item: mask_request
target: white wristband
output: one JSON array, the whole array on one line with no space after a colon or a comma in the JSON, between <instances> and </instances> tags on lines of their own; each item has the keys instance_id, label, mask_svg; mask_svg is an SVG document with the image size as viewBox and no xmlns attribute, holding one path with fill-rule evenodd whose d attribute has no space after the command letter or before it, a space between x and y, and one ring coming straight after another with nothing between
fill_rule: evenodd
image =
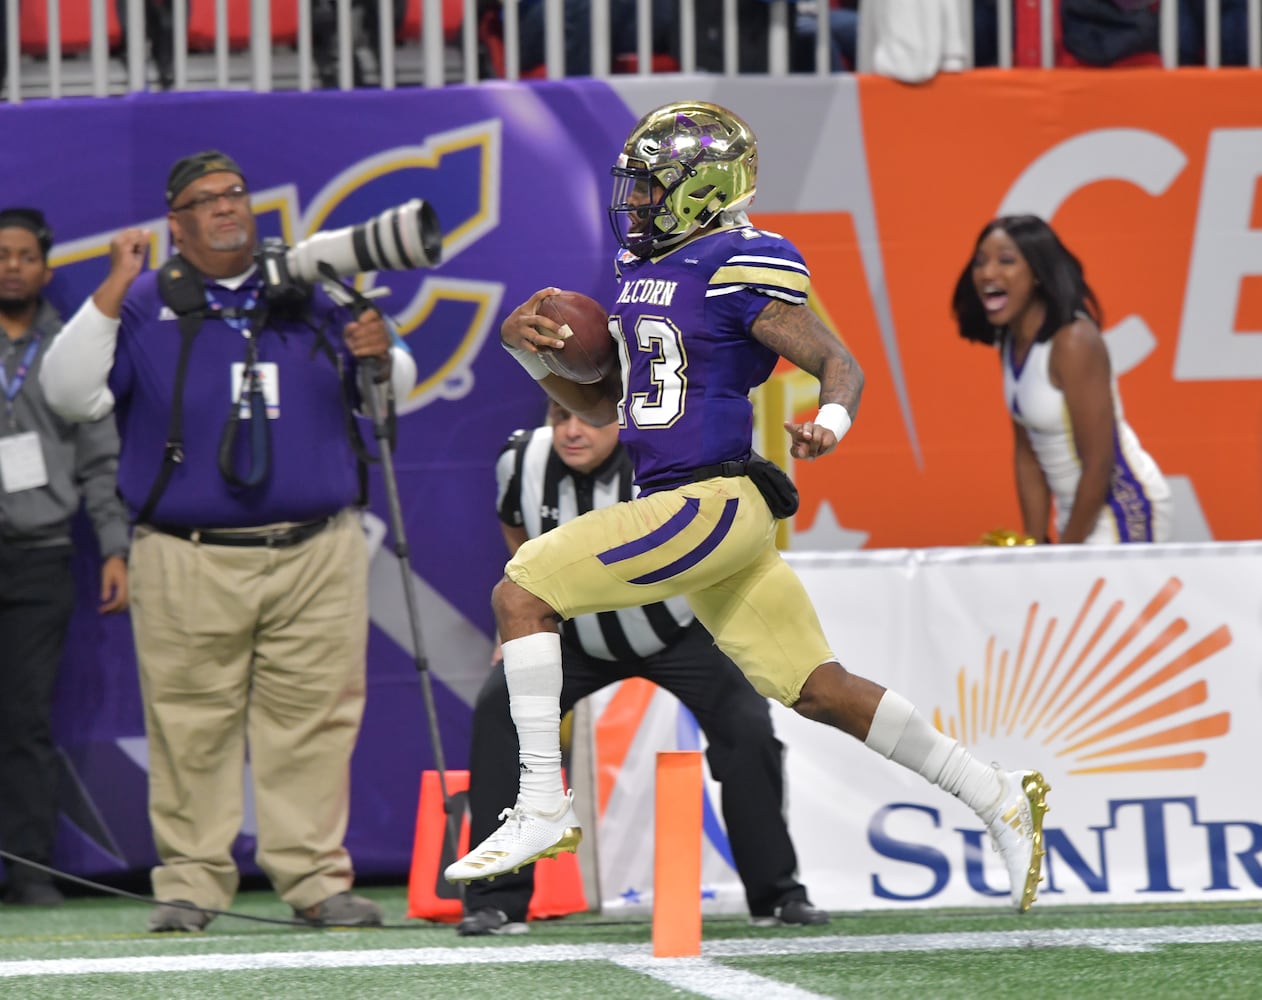
<instances>
[{"instance_id":1,"label":"white wristband","mask_svg":"<svg viewBox=\"0 0 1262 1000\"><path fill-rule=\"evenodd\" d=\"M519 348L511 346L501 341L502 345L507 352L511 354L533 379L540 381L547 377L551 372L538 354Z\"/></svg>"},{"instance_id":2,"label":"white wristband","mask_svg":"<svg viewBox=\"0 0 1262 1000\"><path fill-rule=\"evenodd\" d=\"M830 430L839 443L851 426L852 419L849 413L843 405L836 403L827 403L821 407L814 421L815 425L824 427Z\"/></svg>"}]
</instances>

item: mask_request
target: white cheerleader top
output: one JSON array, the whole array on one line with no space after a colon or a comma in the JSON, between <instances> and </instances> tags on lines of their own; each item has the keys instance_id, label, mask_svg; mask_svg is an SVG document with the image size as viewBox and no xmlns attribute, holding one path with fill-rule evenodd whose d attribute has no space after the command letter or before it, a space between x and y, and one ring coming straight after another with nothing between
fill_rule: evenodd
<instances>
[{"instance_id":1,"label":"white cheerleader top","mask_svg":"<svg viewBox=\"0 0 1262 1000\"><path fill-rule=\"evenodd\" d=\"M1055 523L1060 534L1068 522L1081 474L1081 465L1063 392L1052 384L1049 369L1052 340L1034 342L1019 369L1013 361L1011 336L1004 336L1000 342L1005 401L1012 418L1024 427L1055 502ZM1115 423L1114 465L1109 492L1099 520L1086 542L1131 542L1161 540L1153 537L1154 504L1164 504L1170 500L1170 489L1154 459L1142 447L1136 435L1125 419L1115 376L1109 380Z\"/></svg>"}]
</instances>

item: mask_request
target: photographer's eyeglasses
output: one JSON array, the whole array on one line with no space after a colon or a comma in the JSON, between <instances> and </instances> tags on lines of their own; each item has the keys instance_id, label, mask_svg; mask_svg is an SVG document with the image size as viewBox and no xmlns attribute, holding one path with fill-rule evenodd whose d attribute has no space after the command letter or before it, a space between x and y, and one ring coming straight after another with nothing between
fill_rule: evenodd
<instances>
[{"instance_id":1,"label":"photographer's eyeglasses","mask_svg":"<svg viewBox=\"0 0 1262 1000\"><path fill-rule=\"evenodd\" d=\"M212 207L221 199L227 199L231 205L238 205L245 201L249 195L248 189L238 184L219 192L207 192L200 195L179 206L172 206L172 211L182 211L191 209L197 211Z\"/></svg>"}]
</instances>

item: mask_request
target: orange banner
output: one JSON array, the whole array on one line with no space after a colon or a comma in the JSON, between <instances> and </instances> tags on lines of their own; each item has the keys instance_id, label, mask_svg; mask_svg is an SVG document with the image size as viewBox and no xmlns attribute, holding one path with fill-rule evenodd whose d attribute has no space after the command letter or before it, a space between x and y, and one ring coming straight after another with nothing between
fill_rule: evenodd
<instances>
[{"instance_id":1,"label":"orange banner","mask_svg":"<svg viewBox=\"0 0 1262 1000\"><path fill-rule=\"evenodd\" d=\"M864 240L851 213L755 214L755 224L789 235L811 263L818 305L854 351L868 374L861 415L837 456L792 470L804 497L791 547L806 549L823 513L867 547L971 544L992 528L1020 528L1012 468L1012 433L1001 396L1001 372L994 351L959 339L950 312L951 294L983 223L1001 212L1030 211L1047 217L1083 264L1101 303L1127 418L1174 485L1179 508L1176 540L1262 538L1262 73L1247 71L1079 71L972 72L913 88L873 76L859 82L862 129L883 283L863 257ZM771 409L811 416L816 388L782 370ZM882 331L881 309L888 308L892 330Z\"/></svg>"}]
</instances>

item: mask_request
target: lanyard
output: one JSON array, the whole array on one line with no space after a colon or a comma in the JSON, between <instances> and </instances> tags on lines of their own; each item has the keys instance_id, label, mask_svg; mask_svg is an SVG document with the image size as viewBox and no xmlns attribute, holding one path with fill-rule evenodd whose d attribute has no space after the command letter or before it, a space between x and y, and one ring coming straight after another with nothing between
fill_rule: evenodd
<instances>
[{"instance_id":1,"label":"lanyard","mask_svg":"<svg viewBox=\"0 0 1262 1000\"><path fill-rule=\"evenodd\" d=\"M41 335L36 333L29 344L13 376L13 381L9 383L5 364L0 364L0 387L3 391L7 402L11 404L16 397L22 386L38 351L41 340Z\"/></svg>"},{"instance_id":2,"label":"lanyard","mask_svg":"<svg viewBox=\"0 0 1262 1000\"><path fill-rule=\"evenodd\" d=\"M221 475L231 486L251 488L261 484L269 471L271 453L266 403L256 367L257 360L254 339L250 338L248 357L242 379L241 395L232 402L232 408L220 441L219 462ZM237 474L233 461L242 397L248 397L250 434L249 439L250 469L243 476Z\"/></svg>"},{"instance_id":3,"label":"lanyard","mask_svg":"<svg viewBox=\"0 0 1262 1000\"><path fill-rule=\"evenodd\" d=\"M226 308L215 297L208 286L205 293L209 309L231 327L239 332L248 334L252 314L258 304L260 293L258 288L252 289L244 304L240 309Z\"/></svg>"},{"instance_id":4,"label":"lanyard","mask_svg":"<svg viewBox=\"0 0 1262 1000\"><path fill-rule=\"evenodd\" d=\"M225 309L207 287L206 294L208 306L216 315L247 339L247 351L239 396L232 400L230 415L220 439L219 462L221 475L231 486L251 488L261 484L269 471L270 463L270 442L267 423L266 405L257 368L258 358L257 339L250 330L250 324L261 290L254 288L241 309ZM237 474L233 461L242 400L248 400L250 434L249 439L250 469L242 476Z\"/></svg>"}]
</instances>

